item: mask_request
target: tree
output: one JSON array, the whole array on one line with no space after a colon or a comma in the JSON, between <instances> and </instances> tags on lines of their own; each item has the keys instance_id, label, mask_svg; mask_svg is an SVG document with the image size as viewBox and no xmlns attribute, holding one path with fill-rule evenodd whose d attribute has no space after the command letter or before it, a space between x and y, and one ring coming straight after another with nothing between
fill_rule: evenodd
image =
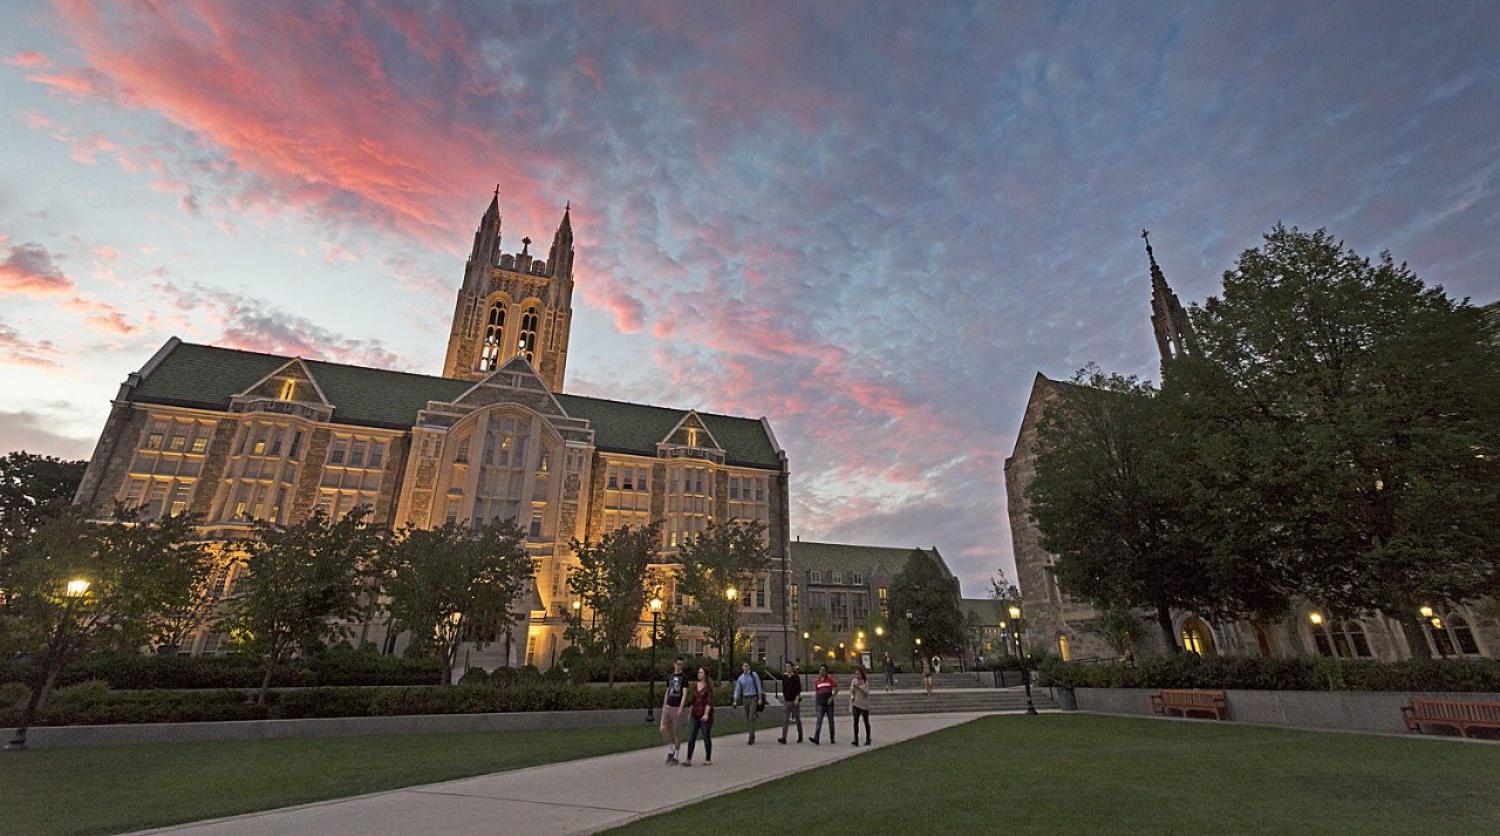
<instances>
[{"instance_id":1,"label":"tree","mask_svg":"<svg viewBox=\"0 0 1500 836\"><path fill-rule=\"evenodd\" d=\"M613 683L618 660L635 636L645 604L648 586L653 581L649 568L656 557L661 535L659 523L635 528L625 526L605 534L597 543L574 540L571 546L579 562L577 569L568 579L569 588L599 619L599 644L607 662L609 683Z\"/></svg>"},{"instance_id":2,"label":"tree","mask_svg":"<svg viewBox=\"0 0 1500 836\"><path fill-rule=\"evenodd\" d=\"M30 537L43 520L58 513L70 505L88 464L84 461L69 461L17 450L0 458L0 554L8 551Z\"/></svg>"},{"instance_id":3,"label":"tree","mask_svg":"<svg viewBox=\"0 0 1500 836\"><path fill-rule=\"evenodd\" d=\"M206 624L213 619L222 600L229 561L206 550L204 558L193 566L189 576L187 592L163 612L151 637L151 645L161 654L175 654Z\"/></svg>"},{"instance_id":4,"label":"tree","mask_svg":"<svg viewBox=\"0 0 1500 836\"><path fill-rule=\"evenodd\" d=\"M1307 233L1277 225L1223 277L1223 292L1192 312L1199 350L1170 366L1167 392L1199 428L1195 445L1197 491L1206 498L1204 520L1224 530L1221 546L1241 566L1272 567L1282 588L1343 612L1378 610L1401 622L1414 655L1429 655L1417 609L1424 604L1467 601L1500 591L1500 333L1487 311L1453 300L1383 253L1372 263L1321 230Z\"/></svg>"},{"instance_id":5,"label":"tree","mask_svg":"<svg viewBox=\"0 0 1500 836\"><path fill-rule=\"evenodd\" d=\"M0 556L0 588L5 590L3 620L8 642L28 652L35 663L31 693L13 745L24 748L27 729L63 667L80 653L93 647L137 649L161 628L164 618L190 596L192 583L211 559L195 538L191 520L184 516L138 522L133 512L121 510L107 523L90 520L85 509L73 507L44 520L28 539Z\"/></svg>"},{"instance_id":6,"label":"tree","mask_svg":"<svg viewBox=\"0 0 1500 836\"><path fill-rule=\"evenodd\" d=\"M1099 635L1120 657L1132 657L1135 642L1139 638L1141 625L1135 613L1130 609L1116 606L1105 609L1098 618L1084 625L1084 629Z\"/></svg>"},{"instance_id":7,"label":"tree","mask_svg":"<svg viewBox=\"0 0 1500 836\"><path fill-rule=\"evenodd\" d=\"M524 535L511 521L474 528L457 522L432 529L407 528L381 543L376 561L381 588L389 600L387 606L400 628L411 631L407 655L440 659L444 662L443 683L450 683L460 644L467 637L481 644L494 640L513 619L510 608L532 578L533 570Z\"/></svg>"},{"instance_id":8,"label":"tree","mask_svg":"<svg viewBox=\"0 0 1500 836\"><path fill-rule=\"evenodd\" d=\"M1004 570L1000 569L989 580L990 587L989 591L990 599L1005 602L1019 602L1021 598L1018 586L1014 583L1010 582Z\"/></svg>"},{"instance_id":9,"label":"tree","mask_svg":"<svg viewBox=\"0 0 1500 836\"><path fill-rule=\"evenodd\" d=\"M914 640L920 637L923 654L957 654L963 651L965 644L964 620L958 605L958 580L943 572L935 558L923 551L914 550L901 572L893 579L890 590L890 604L893 617L905 620Z\"/></svg>"},{"instance_id":10,"label":"tree","mask_svg":"<svg viewBox=\"0 0 1500 836\"><path fill-rule=\"evenodd\" d=\"M1062 592L1088 600L1100 609L1145 608L1154 612L1166 646L1176 652L1178 648L1170 610L1177 608L1219 612L1228 609L1225 591L1214 583L1214 572L1190 522L1190 496L1181 477L1180 434L1170 411L1152 387L1133 378L1084 369L1046 411L1039 426L1035 476L1028 493L1031 514L1042 535L1043 548L1056 555L1055 577Z\"/></svg>"},{"instance_id":11,"label":"tree","mask_svg":"<svg viewBox=\"0 0 1500 836\"><path fill-rule=\"evenodd\" d=\"M323 645L326 639L346 636L349 622L360 614L361 579L376 546L377 533L363 525L369 509L362 505L334 523L319 509L295 525L280 525L259 520L255 525L255 538L246 542L243 588L230 615L222 622L235 640L264 660L265 668L256 703L263 704L274 668L297 652L307 653Z\"/></svg>"},{"instance_id":12,"label":"tree","mask_svg":"<svg viewBox=\"0 0 1500 836\"><path fill-rule=\"evenodd\" d=\"M730 650L739 626L742 595L753 583L756 577L770 568L765 526L762 522L732 520L725 523L711 522L706 531L688 540L679 550L678 591L691 600L686 616L688 622L705 627L721 659L726 650Z\"/></svg>"}]
</instances>

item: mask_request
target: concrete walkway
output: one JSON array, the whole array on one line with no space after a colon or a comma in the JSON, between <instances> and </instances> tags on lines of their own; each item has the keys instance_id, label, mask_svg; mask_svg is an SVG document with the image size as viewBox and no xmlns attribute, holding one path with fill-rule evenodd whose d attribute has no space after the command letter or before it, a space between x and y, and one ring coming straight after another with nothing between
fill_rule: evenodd
<instances>
[{"instance_id":1,"label":"concrete walkway","mask_svg":"<svg viewBox=\"0 0 1500 836\"><path fill-rule=\"evenodd\" d=\"M778 745L779 730L760 730L755 747L747 746L743 732L715 739L713 766L703 766L701 747L692 768L664 766L665 747L559 763L156 830L151 833L205 834L406 834L428 832L451 834L565 834L590 833L864 753L866 747L852 747L848 718L838 718L839 743ZM981 713L873 716L871 721L878 748L973 720Z\"/></svg>"}]
</instances>

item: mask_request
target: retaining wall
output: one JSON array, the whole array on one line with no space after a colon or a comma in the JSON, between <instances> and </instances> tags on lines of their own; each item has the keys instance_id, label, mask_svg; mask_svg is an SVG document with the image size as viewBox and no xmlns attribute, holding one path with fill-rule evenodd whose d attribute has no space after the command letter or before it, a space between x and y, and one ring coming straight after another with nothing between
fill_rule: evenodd
<instances>
[{"instance_id":1,"label":"retaining wall","mask_svg":"<svg viewBox=\"0 0 1500 836\"><path fill-rule=\"evenodd\" d=\"M456 733L645 726L645 709L621 709L467 714L406 715L400 716L233 721L34 727L28 731L28 746L33 748L166 742L173 743L203 741ZM762 713L760 725L780 724L782 708L773 703ZM739 710L726 706L718 707L726 719L742 716Z\"/></svg>"},{"instance_id":2,"label":"retaining wall","mask_svg":"<svg viewBox=\"0 0 1500 836\"><path fill-rule=\"evenodd\" d=\"M1230 720L1255 724L1349 731L1408 734L1400 709L1414 697L1465 700L1483 700L1500 701L1500 693L1226 690ZM1149 698L1159 689L1099 688L1077 688L1078 710L1111 714L1153 715Z\"/></svg>"}]
</instances>

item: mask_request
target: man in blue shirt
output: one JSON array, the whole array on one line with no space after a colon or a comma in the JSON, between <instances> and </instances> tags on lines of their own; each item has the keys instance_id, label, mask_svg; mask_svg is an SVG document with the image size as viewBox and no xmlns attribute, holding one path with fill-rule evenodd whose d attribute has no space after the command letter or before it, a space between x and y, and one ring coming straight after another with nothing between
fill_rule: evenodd
<instances>
[{"instance_id":1,"label":"man in blue shirt","mask_svg":"<svg viewBox=\"0 0 1500 836\"><path fill-rule=\"evenodd\" d=\"M733 692L733 702L736 707L740 706L743 698L743 702L748 733L748 744L753 745L755 741L755 721L765 694L759 676L752 672L750 663L745 661L742 665L742 673L736 680Z\"/></svg>"}]
</instances>

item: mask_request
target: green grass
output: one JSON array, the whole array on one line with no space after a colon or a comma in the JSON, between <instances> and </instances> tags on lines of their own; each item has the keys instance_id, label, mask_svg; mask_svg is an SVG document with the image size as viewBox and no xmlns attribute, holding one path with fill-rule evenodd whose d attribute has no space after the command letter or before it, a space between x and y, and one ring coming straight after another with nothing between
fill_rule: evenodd
<instances>
[{"instance_id":1,"label":"green grass","mask_svg":"<svg viewBox=\"0 0 1500 836\"><path fill-rule=\"evenodd\" d=\"M1202 723L1167 722L1132 718L1056 714L1036 717L994 716L634 823L614 833L716 833L727 821L816 822L820 833L996 833L1495 833L1500 826L1500 746Z\"/></svg>"},{"instance_id":2,"label":"green grass","mask_svg":"<svg viewBox=\"0 0 1500 836\"><path fill-rule=\"evenodd\" d=\"M55 748L0 753L0 833L73 834L116 832L205 819L643 748L660 742L655 726L643 723L632 727L464 734L443 734ZM743 722L730 717L722 721L722 735L743 729Z\"/></svg>"}]
</instances>

